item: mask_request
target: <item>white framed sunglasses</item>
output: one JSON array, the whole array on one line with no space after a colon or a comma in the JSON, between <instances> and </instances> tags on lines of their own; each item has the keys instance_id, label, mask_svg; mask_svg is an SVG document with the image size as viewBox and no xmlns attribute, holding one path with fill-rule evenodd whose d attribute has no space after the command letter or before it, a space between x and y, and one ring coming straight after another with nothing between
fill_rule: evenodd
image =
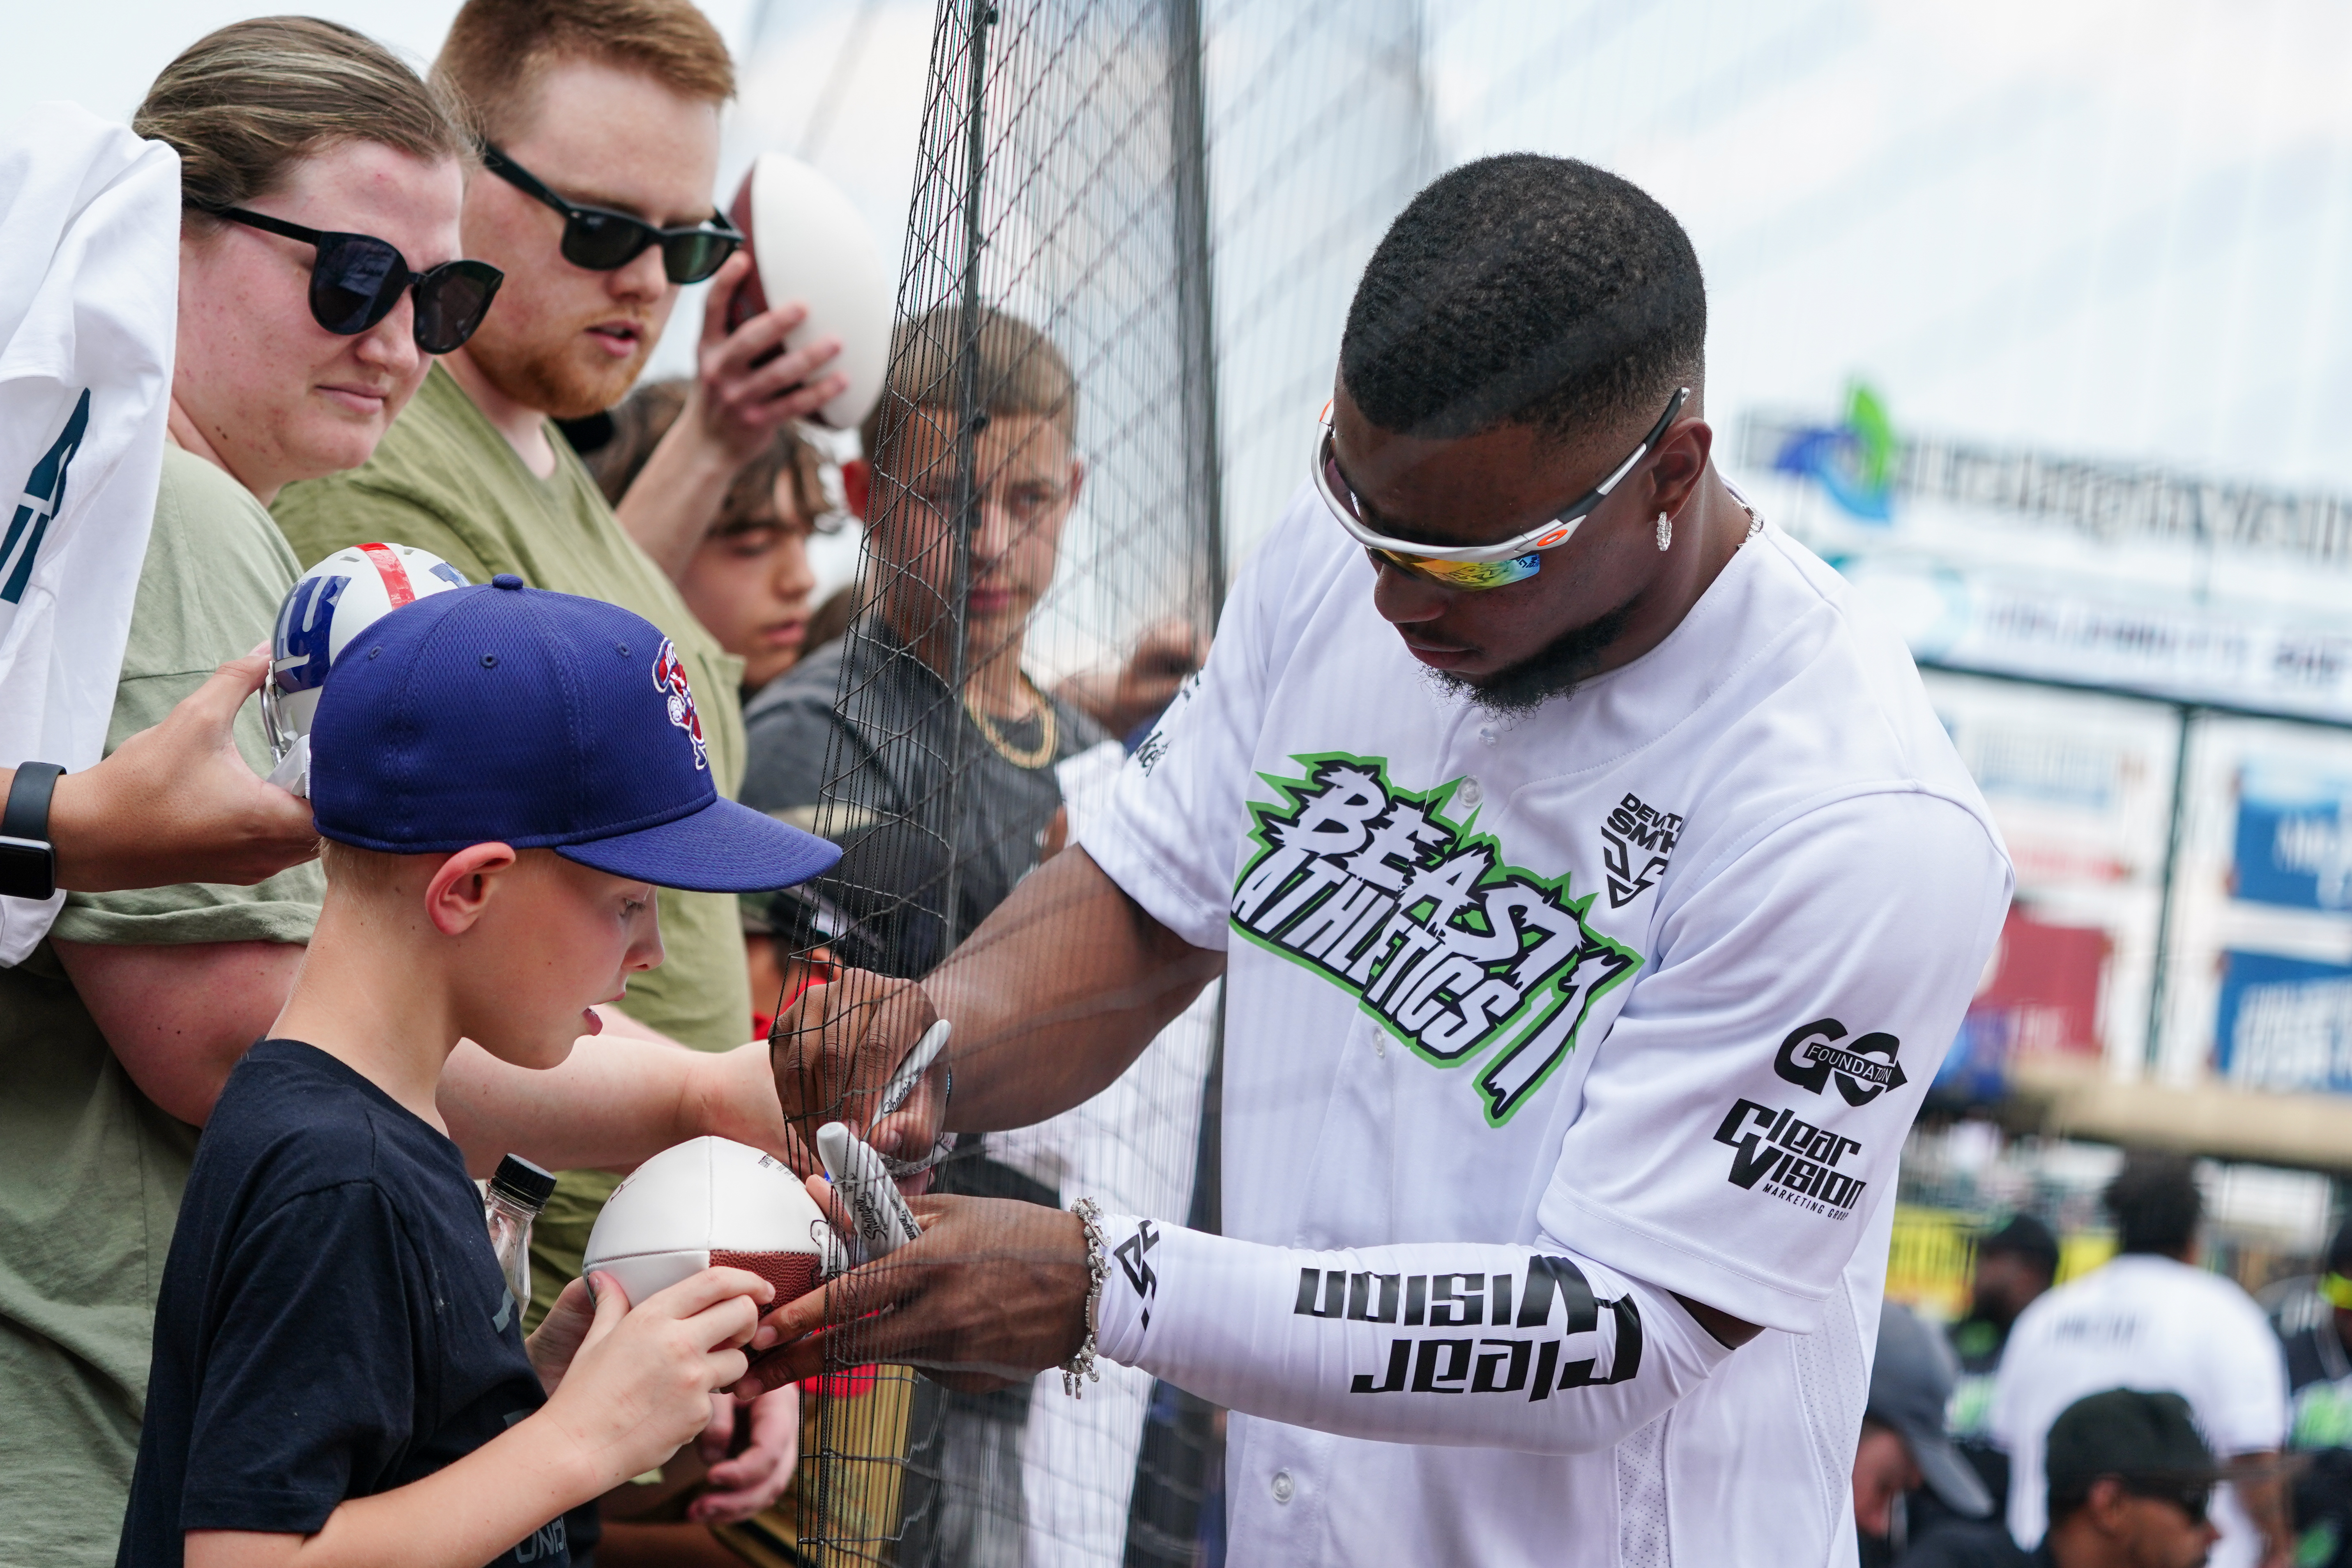
<instances>
[{"instance_id":1,"label":"white framed sunglasses","mask_svg":"<svg viewBox=\"0 0 2352 1568\"><path fill-rule=\"evenodd\" d=\"M1326 405L1316 432L1310 471L1318 495L1347 533L1378 560L1457 591L1480 591L1524 580L1540 571L1540 553L1568 542L1584 520L1660 441L1691 395L1685 386L1675 393L1662 416L1633 452L1601 482L1544 523L1509 540L1492 544L1446 547L1392 538L1375 530L1364 517L1360 502L1337 466L1329 405Z\"/></svg>"}]
</instances>

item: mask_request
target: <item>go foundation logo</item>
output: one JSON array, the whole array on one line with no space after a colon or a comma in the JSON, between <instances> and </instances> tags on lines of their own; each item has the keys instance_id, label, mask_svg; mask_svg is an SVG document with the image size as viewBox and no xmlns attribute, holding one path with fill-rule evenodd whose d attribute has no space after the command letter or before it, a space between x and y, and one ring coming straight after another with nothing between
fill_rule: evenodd
<instances>
[{"instance_id":1,"label":"go foundation logo","mask_svg":"<svg viewBox=\"0 0 2352 1568\"><path fill-rule=\"evenodd\" d=\"M1845 418L1840 426L1800 430L1788 438L1774 460L1774 469L1814 479L1841 509L1864 522L1884 523L1891 521L1893 488L1900 450L1883 401L1867 385L1856 382L1849 389Z\"/></svg>"},{"instance_id":2,"label":"go foundation logo","mask_svg":"<svg viewBox=\"0 0 2352 1568\"><path fill-rule=\"evenodd\" d=\"M1252 805L1257 849L1237 880L1231 905L1231 923L1242 935L1352 994L1379 1024L1428 1063L1455 1068L1492 1052L1475 1084L1489 1125L1506 1124L1570 1053L1595 1000L1632 974L1641 954L1593 931L1583 919L1594 895L1572 898L1567 875L1549 879L1504 863L1497 840L1443 815L1455 784L1416 794L1388 780L1383 759L1328 753L1293 757L1308 772L1297 780L1262 774L1281 798Z\"/></svg>"}]
</instances>

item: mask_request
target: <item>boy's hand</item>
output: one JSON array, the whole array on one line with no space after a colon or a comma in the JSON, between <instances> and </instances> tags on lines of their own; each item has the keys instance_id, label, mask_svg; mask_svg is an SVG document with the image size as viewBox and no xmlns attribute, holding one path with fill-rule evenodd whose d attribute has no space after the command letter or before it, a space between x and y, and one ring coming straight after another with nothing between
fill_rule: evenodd
<instances>
[{"instance_id":1,"label":"boy's hand","mask_svg":"<svg viewBox=\"0 0 2352 1568\"><path fill-rule=\"evenodd\" d=\"M526 1339L525 1349L547 1394L552 1396L596 1320L597 1307L583 1279L575 1279L567 1284L537 1330Z\"/></svg>"},{"instance_id":2,"label":"boy's hand","mask_svg":"<svg viewBox=\"0 0 2352 1568\"><path fill-rule=\"evenodd\" d=\"M688 1510L689 1521L708 1525L740 1522L770 1506L782 1494L797 1467L801 1394L796 1385L773 1390L745 1407L728 1395L714 1396L712 1420L702 1436L702 1458L708 1468L707 1489ZM740 1424L748 1429L749 1442L740 1454L730 1455Z\"/></svg>"},{"instance_id":3,"label":"boy's hand","mask_svg":"<svg viewBox=\"0 0 2352 1568\"><path fill-rule=\"evenodd\" d=\"M619 1282L607 1273L595 1276L594 1316L540 1418L553 1420L568 1432L596 1479L596 1494L661 1464L709 1423L712 1394L740 1380L748 1363L742 1348L757 1329L760 1308L772 1298L773 1287L745 1269L709 1268L655 1295L632 1310Z\"/></svg>"}]
</instances>

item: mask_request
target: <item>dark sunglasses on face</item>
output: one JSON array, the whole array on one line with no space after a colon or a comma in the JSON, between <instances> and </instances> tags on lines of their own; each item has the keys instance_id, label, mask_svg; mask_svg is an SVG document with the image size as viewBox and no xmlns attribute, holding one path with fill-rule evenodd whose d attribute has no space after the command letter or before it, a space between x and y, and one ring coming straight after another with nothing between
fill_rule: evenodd
<instances>
[{"instance_id":1,"label":"dark sunglasses on face","mask_svg":"<svg viewBox=\"0 0 2352 1568\"><path fill-rule=\"evenodd\" d=\"M628 214L567 202L493 144L483 144L484 168L565 216L560 253L574 265L589 270L608 271L623 268L651 246L660 246L666 277L675 284L700 282L715 273L741 243L743 237L721 213L699 226L660 228Z\"/></svg>"},{"instance_id":2,"label":"dark sunglasses on face","mask_svg":"<svg viewBox=\"0 0 2352 1568\"><path fill-rule=\"evenodd\" d=\"M468 259L452 261L420 273L410 270L401 252L387 241L366 235L317 230L238 207L207 208L212 216L310 245L315 248L309 295L310 310L320 326L336 335L355 336L369 331L392 312L404 291L415 290L413 336L420 350L429 354L446 354L465 343L479 325L503 281L502 272L486 263Z\"/></svg>"}]
</instances>

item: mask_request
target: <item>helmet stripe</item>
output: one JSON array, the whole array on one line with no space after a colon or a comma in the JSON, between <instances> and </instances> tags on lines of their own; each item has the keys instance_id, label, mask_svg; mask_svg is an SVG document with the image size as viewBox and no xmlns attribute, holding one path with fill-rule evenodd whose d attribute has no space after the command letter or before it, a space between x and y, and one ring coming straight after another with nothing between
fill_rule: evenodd
<instances>
[{"instance_id":1,"label":"helmet stripe","mask_svg":"<svg viewBox=\"0 0 2352 1568\"><path fill-rule=\"evenodd\" d=\"M355 547L364 553L375 567L386 591L390 607L397 608L414 602L415 594L404 567L392 549L383 542L363 542Z\"/></svg>"}]
</instances>

